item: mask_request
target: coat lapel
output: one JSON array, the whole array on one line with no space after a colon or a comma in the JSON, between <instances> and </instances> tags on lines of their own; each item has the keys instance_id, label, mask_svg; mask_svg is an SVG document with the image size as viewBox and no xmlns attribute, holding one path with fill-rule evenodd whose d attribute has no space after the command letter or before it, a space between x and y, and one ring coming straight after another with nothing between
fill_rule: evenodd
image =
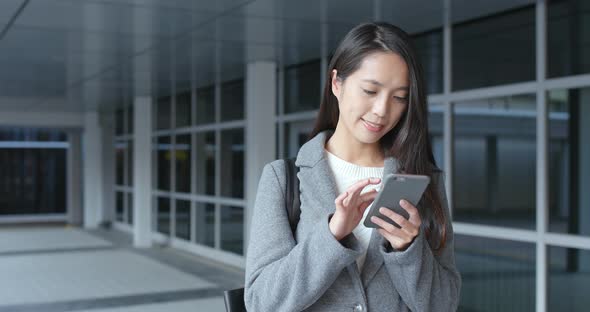
<instances>
[{"instance_id":1,"label":"coat lapel","mask_svg":"<svg viewBox=\"0 0 590 312\"><path fill-rule=\"evenodd\" d=\"M326 160L322 159L311 168L301 168L300 173L300 177L302 193L309 192L309 195L313 196L315 200L319 202L319 208L325 215L335 213L335 206L334 199L338 196L333 175Z\"/></svg>"},{"instance_id":2,"label":"coat lapel","mask_svg":"<svg viewBox=\"0 0 590 312\"><path fill-rule=\"evenodd\" d=\"M337 191L336 184L334 180L333 174L325 157L325 143L333 133L333 131L322 131L300 148L295 164L300 168L299 176L301 193L302 196L311 196L314 200L310 202L318 202L318 207L323 213L328 214L335 212L334 200L337 196Z\"/></svg>"}]
</instances>

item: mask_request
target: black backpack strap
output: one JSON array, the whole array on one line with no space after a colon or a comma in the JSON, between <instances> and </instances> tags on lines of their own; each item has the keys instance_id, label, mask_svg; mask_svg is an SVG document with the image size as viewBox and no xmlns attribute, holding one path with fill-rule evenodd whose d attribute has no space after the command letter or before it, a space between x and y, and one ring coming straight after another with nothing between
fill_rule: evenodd
<instances>
[{"instance_id":1,"label":"black backpack strap","mask_svg":"<svg viewBox=\"0 0 590 312\"><path fill-rule=\"evenodd\" d=\"M300 217L300 205L299 180L296 174L299 172L299 168L295 166L295 158L285 159L286 185L285 205L287 210L289 221L293 235L295 238L295 233ZM227 312L241 311L246 311L244 300L244 288L237 289L224 291L224 300Z\"/></svg>"},{"instance_id":2,"label":"black backpack strap","mask_svg":"<svg viewBox=\"0 0 590 312\"><path fill-rule=\"evenodd\" d=\"M285 159L286 185L286 189L285 204L286 207L290 225L293 234L295 237L295 233L300 217L300 207L299 180L297 176L299 169L295 164L295 158Z\"/></svg>"},{"instance_id":3,"label":"black backpack strap","mask_svg":"<svg viewBox=\"0 0 590 312\"><path fill-rule=\"evenodd\" d=\"M297 223L299 223L299 215L301 215L301 202L299 198L299 178L297 178L297 174L299 171L299 167L295 166L295 158L285 159L285 173L287 180L287 191L285 194L285 206L287 209L287 215L289 218L289 224L293 233L293 238L295 238L295 230L297 230ZM240 311L246 311L246 307L244 303L244 288L240 288L236 289L223 291L223 297L225 304L225 310L229 312Z\"/></svg>"}]
</instances>

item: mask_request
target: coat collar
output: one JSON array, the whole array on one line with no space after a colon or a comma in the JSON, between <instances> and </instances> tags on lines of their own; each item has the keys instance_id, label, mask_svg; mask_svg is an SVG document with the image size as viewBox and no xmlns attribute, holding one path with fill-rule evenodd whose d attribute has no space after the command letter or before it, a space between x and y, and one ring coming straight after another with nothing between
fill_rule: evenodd
<instances>
[{"instance_id":1,"label":"coat collar","mask_svg":"<svg viewBox=\"0 0 590 312\"><path fill-rule=\"evenodd\" d=\"M308 181L315 191L320 191L322 195L318 199L323 204L320 206L326 214L334 213L335 209L334 200L338 195L335 181L325 156L325 142L333 135L333 130L327 130L319 133L300 148L296 161L296 166L312 168L314 170L300 170L300 178ZM385 239L374 229L368 248L366 258L361 275L362 284L366 286L383 264L383 257L380 253L380 247L385 243ZM397 172L397 160L393 157L389 156L384 159L384 175L382 179L388 174ZM355 262L348 266L349 272L353 274L359 274L356 263Z\"/></svg>"},{"instance_id":2,"label":"coat collar","mask_svg":"<svg viewBox=\"0 0 590 312\"><path fill-rule=\"evenodd\" d=\"M331 130L326 130L319 133L301 147L297 155L296 162L296 166L301 167L313 167L325 158L325 145L327 141L335 131ZM397 162L395 158L388 155L384 161L384 173L392 173L397 171ZM386 150L386 155L389 154Z\"/></svg>"}]
</instances>

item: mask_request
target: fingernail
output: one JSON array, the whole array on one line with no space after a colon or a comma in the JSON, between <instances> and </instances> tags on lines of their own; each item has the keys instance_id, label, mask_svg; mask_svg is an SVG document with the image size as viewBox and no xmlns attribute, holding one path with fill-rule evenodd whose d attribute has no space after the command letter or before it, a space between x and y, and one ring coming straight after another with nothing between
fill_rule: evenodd
<instances>
[{"instance_id":1,"label":"fingernail","mask_svg":"<svg viewBox=\"0 0 590 312\"><path fill-rule=\"evenodd\" d=\"M401 204L399 205L405 206L406 205L406 201L402 199L402 201L401 199L399 203Z\"/></svg>"},{"instance_id":2,"label":"fingernail","mask_svg":"<svg viewBox=\"0 0 590 312\"><path fill-rule=\"evenodd\" d=\"M385 213L385 208L381 207L379 210L380 213Z\"/></svg>"}]
</instances>

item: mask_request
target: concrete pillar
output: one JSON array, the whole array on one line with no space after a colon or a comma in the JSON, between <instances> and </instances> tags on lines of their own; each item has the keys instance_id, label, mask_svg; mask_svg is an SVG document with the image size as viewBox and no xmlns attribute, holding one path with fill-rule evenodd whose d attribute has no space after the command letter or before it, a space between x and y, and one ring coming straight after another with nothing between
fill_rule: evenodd
<instances>
[{"instance_id":1,"label":"concrete pillar","mask_svg":"<svg viewBox=\"0 0 590 312\"><path fill-rule=\"evenodd\" d=\"M83 224L85 228L96 228L103 219L103 187L102 134L100 124L100 116L98 112L85 112L85 125L83 137L83 155L84 207L83 209L84 213Z\"/></svg>"},{"instance_id":2,"label":"concrete pillar","mask_svg":"<svg viewBox=\"0 0 590 312\"><path fill-rule=\"evenodd\" d=\"M133 147L134 151L133 156L133 210L134 219L133 228L133 239L135 247L151 247L151 238L152 210L151 206L152 172L151 160L152 156L151 145L152 101L151 97L144 96L140 97L136 97L134 101L134 136Z\"/></svg>"},{"instance_id":3,"label":"concrete pillar","mask_svg":"<svg viewBox=\"0 0 590 312\"><path fill-rule=\"evenodd\" d=\"M69 148L67 152L67 200L68 224L77 226L81 226L83 223L82 200L82 166L81 168L82 160L82 148L81 135L80 131L69 131L68 136Z\"/></svg>"},{"instance_id":4,"label":"concrete pillar","mask_svg":"<svg viewBox=\"0 0 590 312\"><path fill-rule=\"evenodd\" d=\"M149 53L134 57L132 67L133 89L133 132L134 136L133 145L133 217L133 242L135 247L144 248L151 248L152 216L152 154L151 145L152 123L152 82L153 78L152 69L152 57ZM135 31L143 33L152 31L153 27L154 14L152 10L147 10L137 7L132 14L132 27ZM134 51L141 51L152 45L152 38L148 36L136 36L132 44Z\"/></svg>"},{"instance_id":5,"label":"concrete pillar","mask_svg":"<svg viewBox=\"0 0 590 312\"><path fill-rule=\"evenodd\" d=\"M276 101L276 62L260 61L247 64L246 72L246 128L245 145L246 149L245 159L246 163L245 180L245 197L247 205L245 208L245 226L244 255L248 244L251 218L259 180L264 165L275 159L276 137L275 129Z\"/></svg>"},{"instance_id":6,"label":"concrete pillar","mask_svg":"<svg viewBox=\"0 0 590 312\"><path fill-rule=\"evenodd\" d=\"M103 222L113 222L115 219L115 195L114 191L115 179L115 162L114 141L114 134L115 122L113 113L101 114L102 143L103 171Z\"/></svg>"}]
</instances>

